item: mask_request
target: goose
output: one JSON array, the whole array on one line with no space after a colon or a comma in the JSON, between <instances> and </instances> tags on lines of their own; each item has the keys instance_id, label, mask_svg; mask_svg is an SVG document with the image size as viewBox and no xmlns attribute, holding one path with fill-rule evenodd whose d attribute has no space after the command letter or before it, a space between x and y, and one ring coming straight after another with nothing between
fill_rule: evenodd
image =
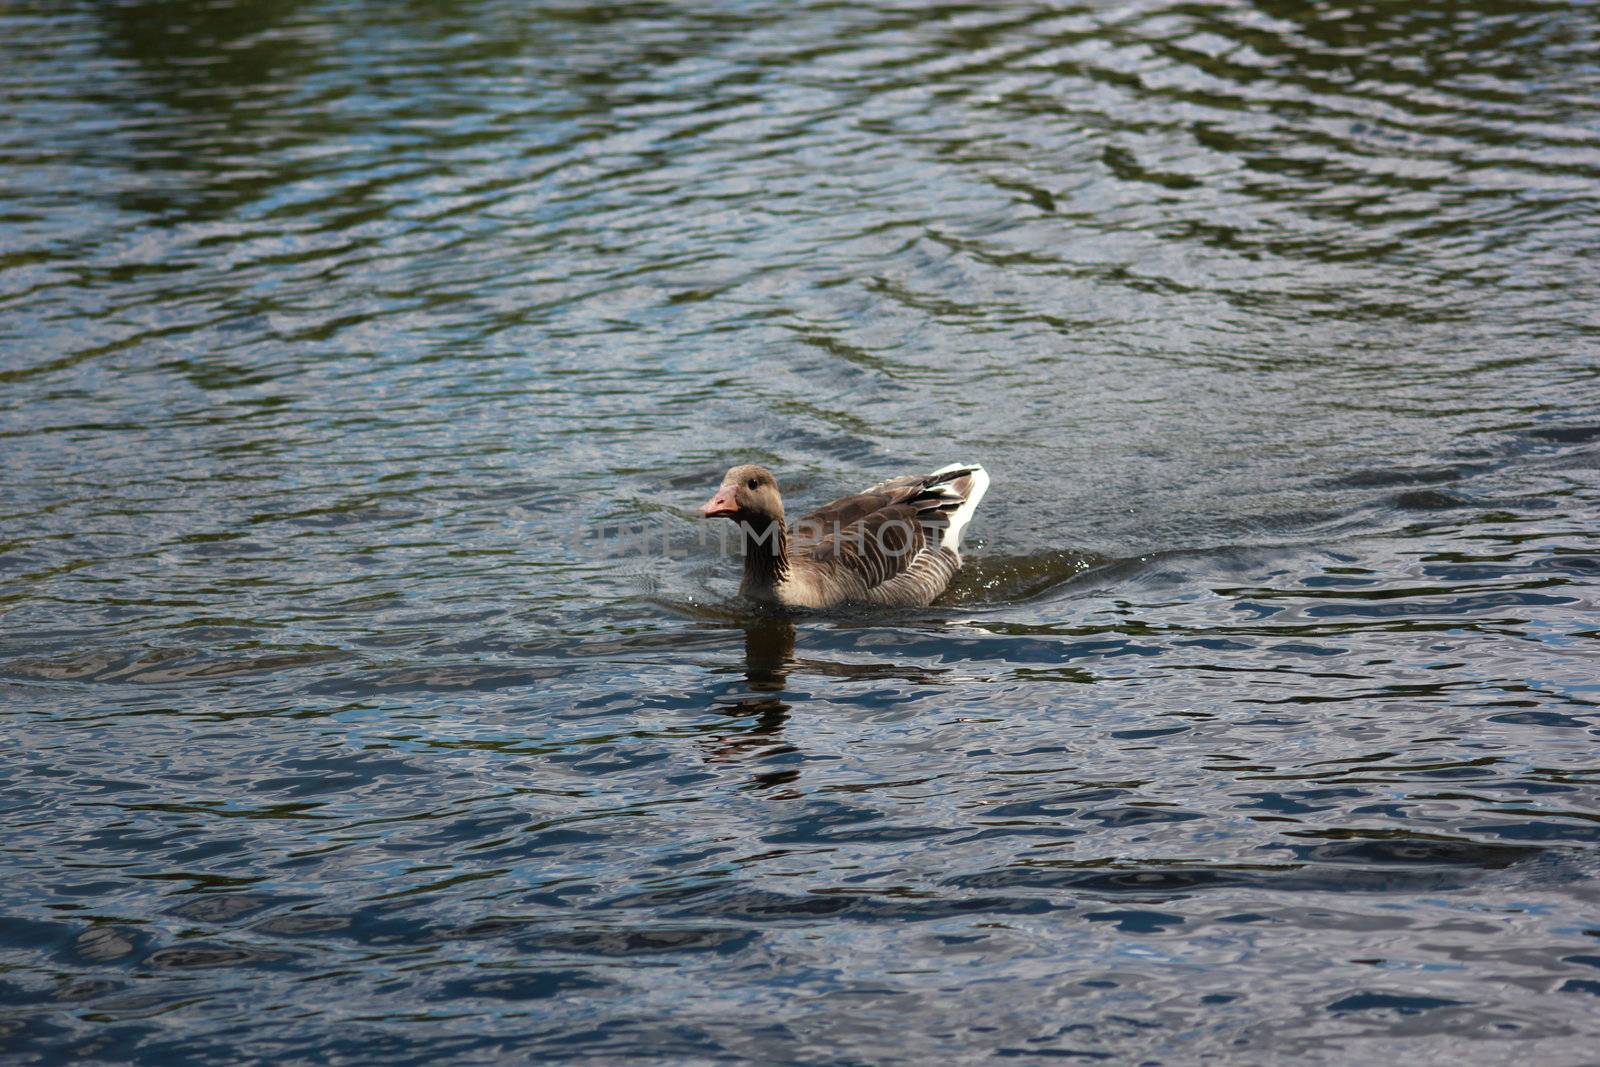
<instances>
[{"instance_id":1,"label":"goose","mask_svg":"<svg viewBox=\"0 0 1600 1067\"><path fill-rule=\"evenodd\" d=\"M990 482L982 465L957 462L926 475L899 476L824 505L788 529L778 482L767 468L753 464L736 465L727 472L715 494L701 509L705 518L725 517L739 524L744 536L744 570L740 594L757 602L785 607L819 609L851 604L922 607L938 597L961 565L960 538Z\"/></svg>"}]
</instances>

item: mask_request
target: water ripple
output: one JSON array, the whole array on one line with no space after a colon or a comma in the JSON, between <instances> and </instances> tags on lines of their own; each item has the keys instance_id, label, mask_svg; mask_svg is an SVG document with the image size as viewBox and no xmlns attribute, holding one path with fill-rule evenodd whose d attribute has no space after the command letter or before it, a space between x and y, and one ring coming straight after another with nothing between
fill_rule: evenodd
<instances>
[{"instance_id":1,"label":"water ripple","mask_svg":"<svg viewBox=\"0 0 1600 1067\"><path fill-rule=\"evenodd\" d=\"M0 691L15 758L1 766L0 1043L22 1063L117 1057L139 1062L922 1061L1068 1057L1121 1062L1582 1059L1600 978L1588 901L1600 824L1595 659L1600 453L1590 221L1600 174L1594 17L1568 0L1412 5L1146 0L1130 4L348 4L345 0L21 3L1 10L0 403ZM995 474L958 581L930 610L766 618L732 601L737 565L693 508L733 460L768 462L795 503L971 455Z\"/></svg>"}]
</instances>

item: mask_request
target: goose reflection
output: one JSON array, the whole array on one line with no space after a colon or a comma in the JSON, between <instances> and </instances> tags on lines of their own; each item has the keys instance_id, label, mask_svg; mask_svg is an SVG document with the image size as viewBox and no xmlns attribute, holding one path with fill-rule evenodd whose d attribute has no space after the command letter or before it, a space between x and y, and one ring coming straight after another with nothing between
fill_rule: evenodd
<instances>
[{"instance_id":1,"label":"goose reflection","mask_svg":"<svg viewBox=\"0 0 1600 1067\"><path fill-rule=\"evenodd\" d=\"M796 702L803 703L810 693L789 691L789 677L798 670L809 677L845 682L871 681L909 686L949 685L953 677L949 668L886 662L849 662L796 656L796 627L787 617L761 616L741 622L745 645L743 684L722 683L714 709L732 720L725 729L719 725L699 740L707 762L758 761L777 765L752 779L752 786L776 786L798 780L803 753L783 737Z\"/></svg>"},{"instance_id":2,"label":"goose reflection","mask_svg":"<svg viewBox=\"0 0 1600 1067\"><path fill-rule=\"evenodd\" d=\"M791 705L778 697L785 689L788 675L794 664L795 628L786 618L762 617L748 620L743 625L745 644L745 692L732 702L718 702L717 710L732 719L740 720L739 727L729 732L719 732L702 740L708 762L728 762L750 758L768 759L794 753L795 748L783 741L782 734L791 712ZM756 776L758 782L772 786L798 778L798 769L786 769Z\"/></svg>"}]
</instances>

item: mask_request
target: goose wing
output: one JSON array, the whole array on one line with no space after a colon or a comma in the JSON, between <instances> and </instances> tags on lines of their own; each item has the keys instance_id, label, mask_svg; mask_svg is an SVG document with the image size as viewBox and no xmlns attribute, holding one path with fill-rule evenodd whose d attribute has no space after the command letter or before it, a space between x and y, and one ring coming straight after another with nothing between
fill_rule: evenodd
<instances>
[{"instance_id":1,"label":"goose wing","mask_svg":"<svg viewBox=\"0 0 1600 1067\"><path fill-rule=\"evenodd\" d=\"M955 464L932 474L893 478L859 493L832 501L796 522L792 549L820 581L852 598L887 604L926 604L939 594L960 565L959 534L988 481L980 466Z\"/></svg>"}]
</instances>

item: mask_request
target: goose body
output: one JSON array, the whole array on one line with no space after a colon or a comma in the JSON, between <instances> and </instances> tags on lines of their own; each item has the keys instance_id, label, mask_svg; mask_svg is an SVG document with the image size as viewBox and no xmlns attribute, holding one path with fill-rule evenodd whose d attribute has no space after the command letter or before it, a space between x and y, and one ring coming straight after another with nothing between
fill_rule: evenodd
<instances>
[{"instance_id":1,"label":"goose body","mask_svg":"<svg viewBox=\"0 0 1600 1067\"><path fill-rule=\"evenodd\" d=\"M986 471L978 464L953 464L931 473L894 478L824 505L789 527L785 523L783 503L775 478L764 466L738 465L728 471L715 495L701 508L704 516L730 518L740 525L744 541L744 573L740 594L760 602L798 608L828 608L848 604L924 606L941 594L961 565L960 538L990 482Z\"/></svg>"}]
</instances>

